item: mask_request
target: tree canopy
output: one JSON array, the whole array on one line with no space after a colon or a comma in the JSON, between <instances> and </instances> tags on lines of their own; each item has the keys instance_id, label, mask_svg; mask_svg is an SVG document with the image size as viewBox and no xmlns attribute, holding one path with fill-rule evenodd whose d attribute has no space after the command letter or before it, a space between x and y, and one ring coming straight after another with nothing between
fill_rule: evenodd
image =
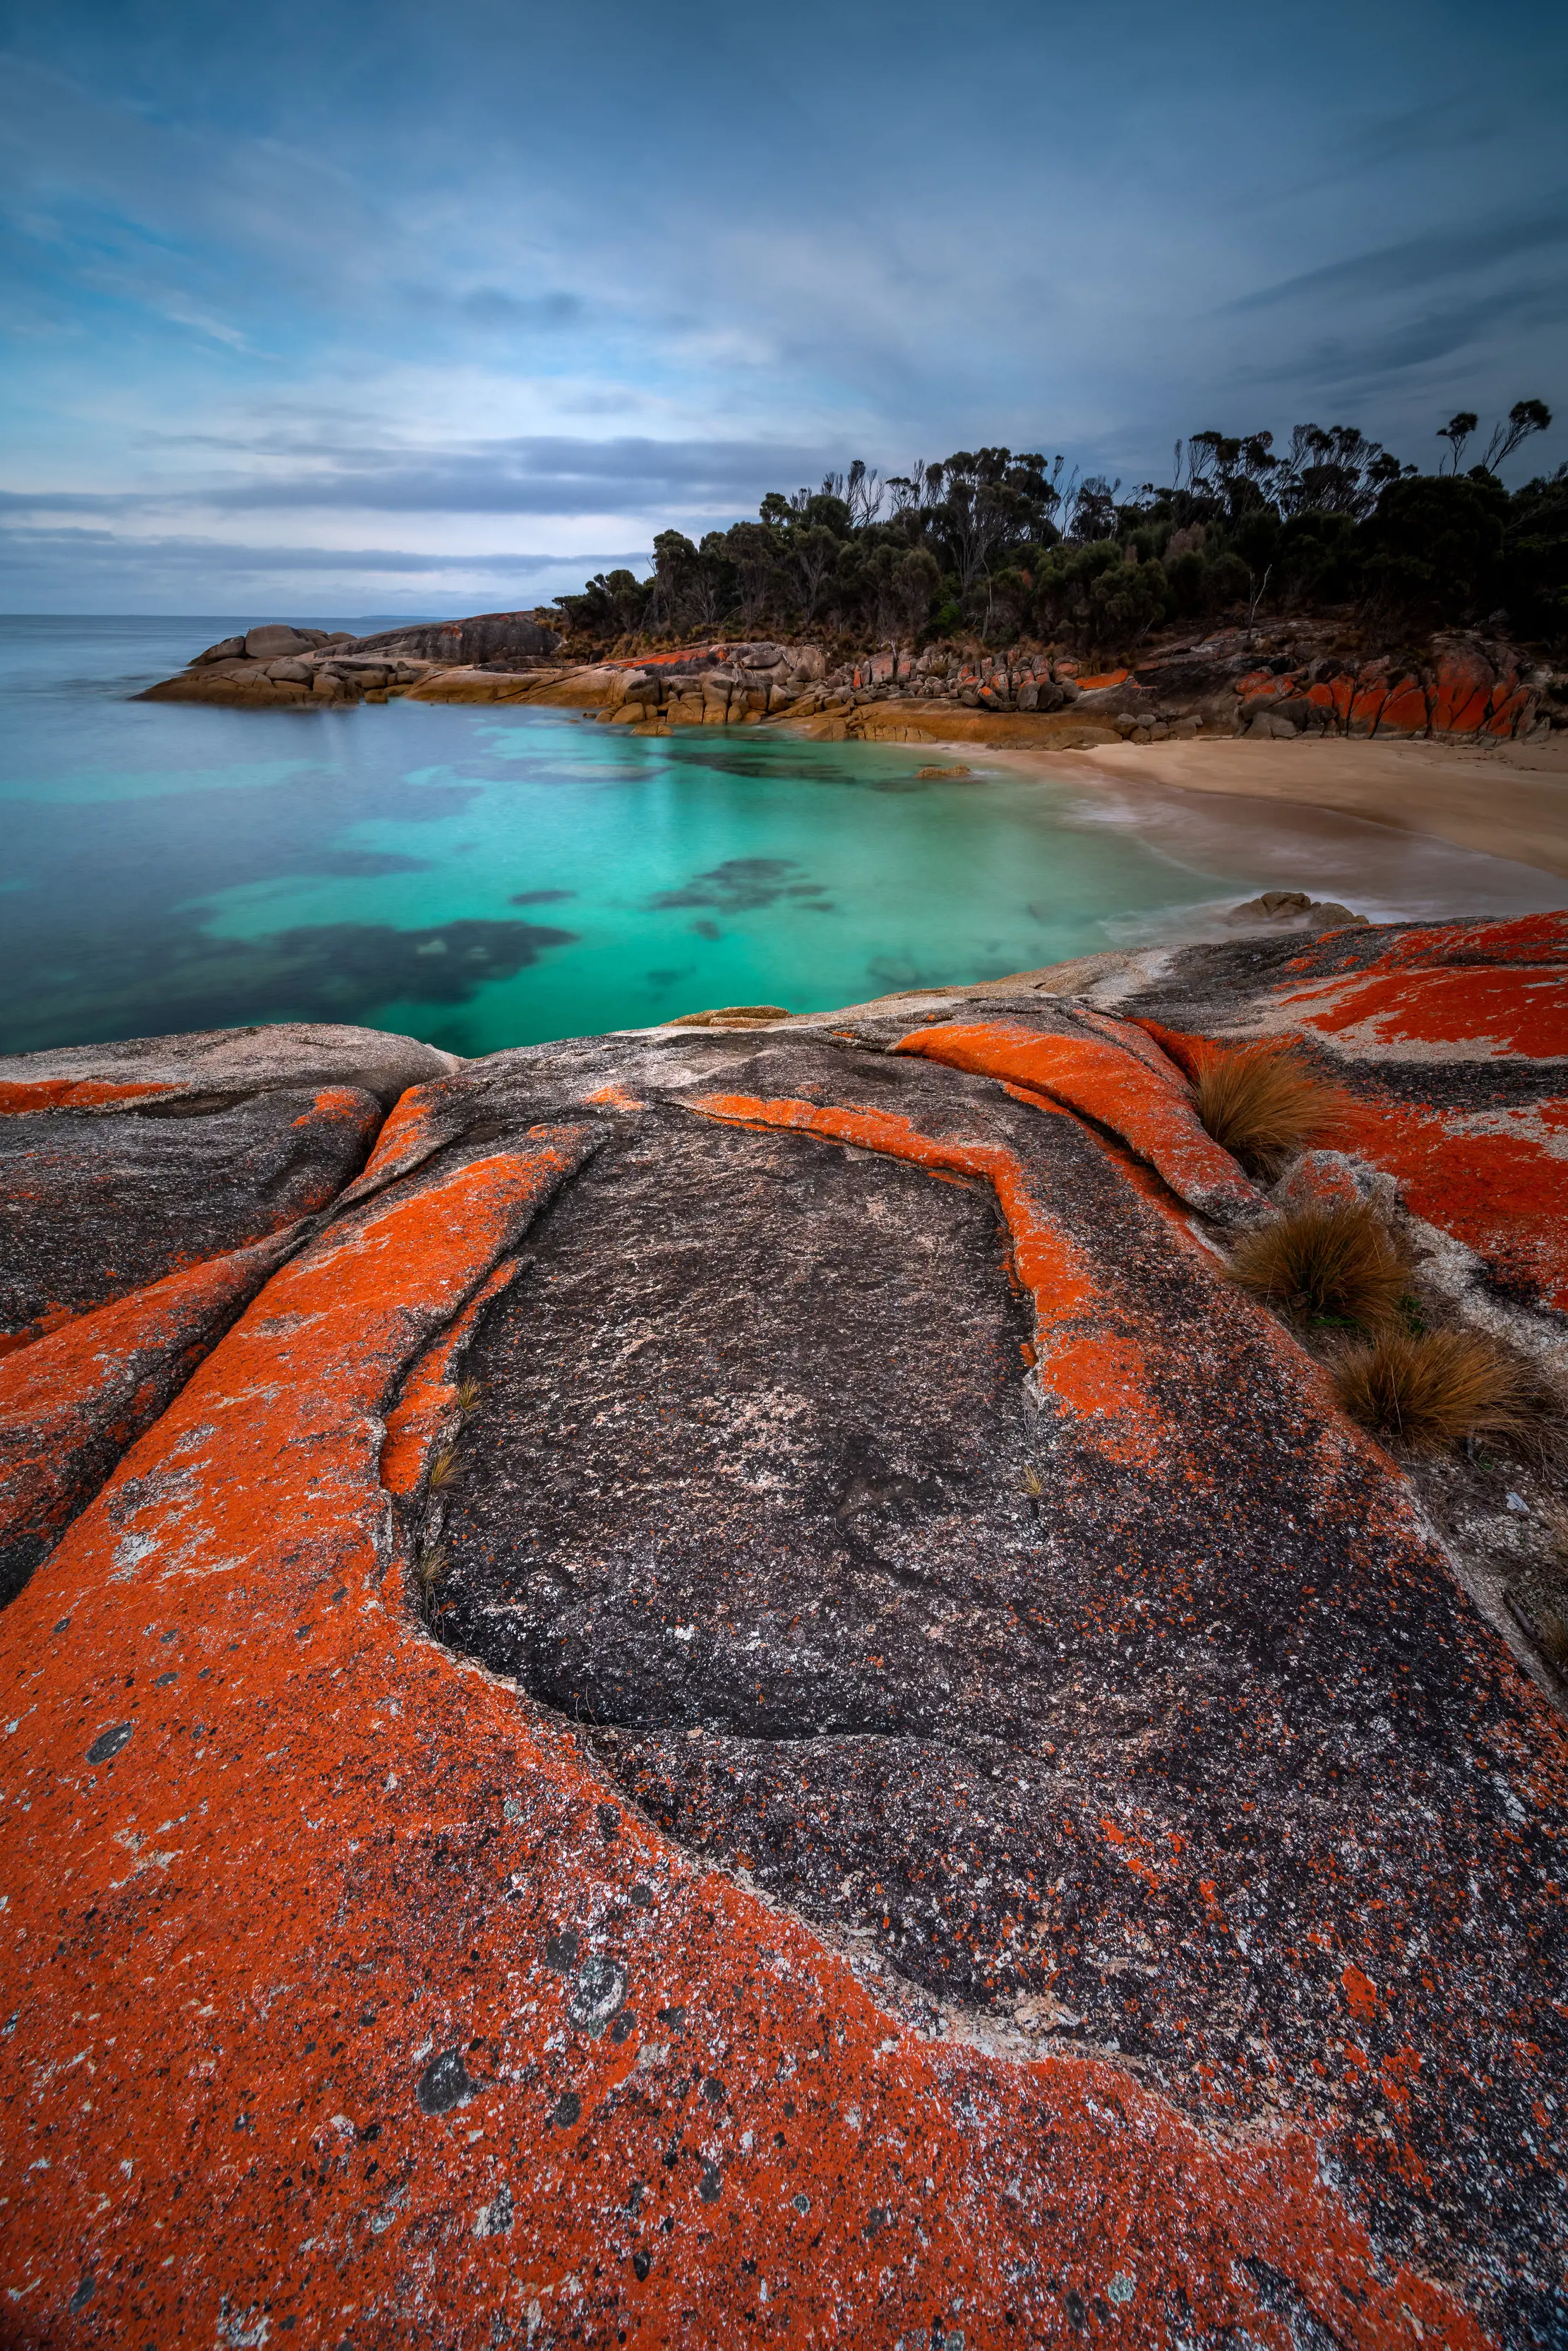
<instances>
[{"instance_id":1,"label":"tree canopy","mask_svg":"<svg viewBox=\"0 0 1568 2351\"><path fill-rule=\"evenodd\" d=\"M1521 400L1492 429L1479 464L1462 466L1479 416L1460 411L1435 434L1447 454L1426 474L1349 426L1298 425L1281 450L1268 431L1233 436L1205 429L1175 443L1171 481L1123 494L1123 483L1067 471L1063 457L988 446L885 477L859 459L813 489L768 493L756 517L694 541L673 528L654 538L651 576L616 569L557 601L573 635L595 642L819 631L907 643L964 632L1005 644L1026 633L1092 652L1128 651L1162 622L1362 602L1392 624L1435 627L1497 618L1525 637L1555 643L1568 635L1568 465L1510 495L1498 478L1500 465L1552 419L1544 402Z\"/></svg>"}]
</instances>

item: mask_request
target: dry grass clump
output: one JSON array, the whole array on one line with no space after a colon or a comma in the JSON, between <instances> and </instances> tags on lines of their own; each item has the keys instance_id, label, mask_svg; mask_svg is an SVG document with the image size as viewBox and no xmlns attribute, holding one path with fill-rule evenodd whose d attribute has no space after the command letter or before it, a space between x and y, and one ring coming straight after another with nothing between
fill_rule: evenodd
<instances>
[{"instance_id":1,"label":"dry grass clump","mask_svg":"<svg viewBox=\"0 0 1568 2351\"><path fill-rule=\"evenodd\" d=\"M1310 1205L1242 1235L1231 1255L1228 1278L1270 1304L1301 1315L1343 1321L1372 1332L1397 1319L1409 1284L1409 1266L1384 1223L1370 1204L1359 1202L1339 1205Z\"/></svg>"},{"instance_id":2,"label":"dry grass clump","mask_svg":"<svg viewBox=\"0 0 1568 2351\"><path fill-rule=\"evenodd\" d=\"M440 1491L452 1483L457 1474L458 1461L455 1448L447 1446L436 1453L430 1466L427 1481L428 1490L434 1492Z\"/></svg>"},{"instance_id":3,"label":"dry grass clump","mask_svg":"<svg viewBox=\"0 0 1568 2351\"><path fill-rule=\"evenodd\" d=\"M1319 1077L1293 1050L1267 1042L1238 1048L1202 1047L1193 1056L1193 1102L1198 1119L1213 1139L1254 1174L1270 1178L1309 1144L1329 1143L1343 1133L1351 1101L1341 1090Z\"/></svg>"},{"instance_id":4,"label":"dry grass clump","mask_svg":"<svg viewBox=\"0 0 1568 2351\"><path fill-rule=\"evenodd\" d=\"M483 1395L483 1384L473 1375L465 1375L456 1385L455 1395L458 1410L465 1416L471 1415L476 1408Z\"/></svg>"},{"instance_id":5,"label":"dry grass clump","mask_svg":"<svg viewBox=\"0 0 1568 2351\"><path fill-rule=\"evenodd\" d=\"M1521 1436L1536 1433L1544 1404L1522 1369L1483 1335L1458 1328L1421 1332L1386 1331L1370 1344L1344 1353L1334 1369L1335 1392L1342 1407L1373 1431L1418 1450L1434 1450L1481 1434Z\"/></svg>"}]
</instances>

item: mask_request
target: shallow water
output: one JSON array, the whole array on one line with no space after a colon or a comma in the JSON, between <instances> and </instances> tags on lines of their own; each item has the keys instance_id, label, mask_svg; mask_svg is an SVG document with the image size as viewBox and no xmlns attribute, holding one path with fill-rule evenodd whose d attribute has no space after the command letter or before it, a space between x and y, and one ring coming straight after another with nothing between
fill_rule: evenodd
<instances>
[{"instance_id":1,"label":"shallow water","mask_svg":"<svg viewBox=\"0 0 1568 2351\"><path fill-rule=\"evenodd\" d=\"M287 1018L356 1021L411 1032L463 1053L653 1021L703 1006L764 1001L809 1011L917 984L989 977L1138 939L1214 934L1216 911L1266 886L1303 887L1375 916L1521 912L1564 903L1554 877L1321 811L1110 782L1061 763L1028 776L970 747L804 743L754 730L695 730L653 741L559 713L411 705L259 713L136 703L131 695L243 620L0 620L0 1050ZM969 779L918 782L919 766L962 758Z\"/></svg>"}]
</instances>

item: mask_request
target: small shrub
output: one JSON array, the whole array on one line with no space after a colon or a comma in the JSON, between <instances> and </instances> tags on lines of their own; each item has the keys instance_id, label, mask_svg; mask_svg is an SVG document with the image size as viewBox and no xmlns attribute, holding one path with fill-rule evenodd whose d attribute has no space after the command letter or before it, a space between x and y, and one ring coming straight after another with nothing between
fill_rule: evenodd
<instances>
[{"instance_id":1,"label":"small shrub","mask_svg":"<svg viewBox=\"0 0 1568 2351\"><path fill-rule=\"evenodd\" d=\"M1343 1356L1335 1371L1335 1390L1342 1407L1373 1431L1419 1450L1435 1450L1484 1432L1527 1434L1540 1416L1540 1403L1521 1370L1490 1341L1470 1331L1438 1329L1417 1333L1392 1330Z\"/></svg>"},{"instance_id":2,"label":"small shrub","mask_svg":"<svg viewBox=\"0 0 1568 2351\"><path fill-rule=\"evenodd\" d=\"M1229 1279L1272 1305L1301 1315L1343 1322L1370 1332L1398 1320L1410 1278L1405 1259L1380 1217L1367 1203L1307 1206L1243 1235L1231 1253Z\"/></svg>"},{"instance_id":3,"label":"small shrub","mask_svg":"<svg viewBox=\"0 0 1568 2351\"><path fill-rule=\"evenodd\" d=\"M1270 1178L1308 1144L1330 1142L1343 1132L1350 1103L1346 1095L1319 1077L1289 1048L1264 1043L1239 1048L1203 1047L1193 1055L1193 1100L1197 1117L1210 1135L1252 1173Z\"/></svg>"}]
</instances>

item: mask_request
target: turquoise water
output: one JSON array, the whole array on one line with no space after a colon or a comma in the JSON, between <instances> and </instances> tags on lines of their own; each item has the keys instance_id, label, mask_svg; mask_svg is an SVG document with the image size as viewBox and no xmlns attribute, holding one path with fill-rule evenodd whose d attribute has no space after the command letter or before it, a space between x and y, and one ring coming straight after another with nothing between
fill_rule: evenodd
<instances>
[{"instance_id":1,"label":"turquoise water","mask_svg":"<svg viewBox=\"0 0 1568 2351\"><path fill-rule=\"evenodd\" d=\"M245 617L201 620L33 620L0 622L0 1050L287 1018L358 1021L410 1032L464 1053L653 1021L704 1006L759 1001L813 1010L922 983L994 977L1137 938L1198 933L1218 907L1267 886L1304 886L1376 914L1511 911L1563 902L1551 878L1309 811L1107 784L1066 762L1032 774L968 748L807 743L752 730L695 730L652 741L565 714L412 705L264 713L139 704L129 696ZM963 781L918 781L921 765L963 758L975 772Z\"/></svg>"}]
</instances>

